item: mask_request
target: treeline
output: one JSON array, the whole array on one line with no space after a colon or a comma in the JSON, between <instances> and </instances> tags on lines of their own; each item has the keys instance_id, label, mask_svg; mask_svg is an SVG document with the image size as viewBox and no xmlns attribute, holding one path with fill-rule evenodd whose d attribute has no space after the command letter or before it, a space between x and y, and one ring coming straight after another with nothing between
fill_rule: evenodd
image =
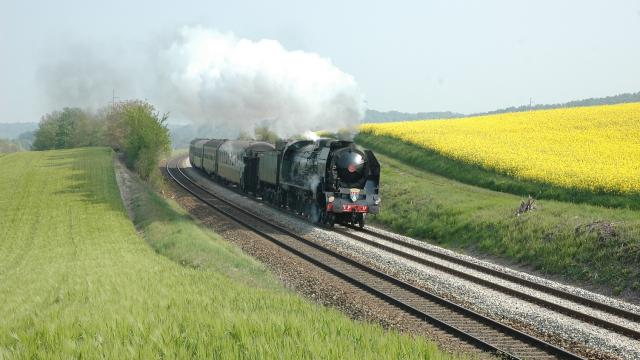
<instances>
[{"instance_id":1,"label":"treeline","mask_svg":"<svg viewBox=\"0 0 640 360\"><path fill-rule=\"evenodd\" d=\"M437 119L441 119L462 117L466 116L464 114L447 111L443 112L423 112L411 113L401 112L393 110L389 111L379 111L371 109L367 109L362 123L372 123L391 122L415 120Z\"/></svg>"},{"instance_id":2,"label":"treeline","mask_svg":"<svg viewBox=\"0 0 640 360\"><path fill-rule=\"evenodd\" d=\"M72 148L90 146L98 146L105 145L103 132L105 123L102 116L88 113L78 108L65 108L61 111L56 111L44 115L35 134L35 138L32 146L33 150L65 149Z\"/></svg>"},{"instance_id":3,"label":"treeline","mask_svg":"<svg viewBox=\"0 0 640 360\"><path fill-rule=\"evenodd\" d=\"M612 96L597 98L591 98L579 100L576 100L564 103L550 104L524 105L514 107L510 107L487 112L471 114L466 116L474 116L496 114L514 112L521 112L535 110L555 109L562 108L579 107L603 105L612 105L616 104L640 102L640 92L634 93L625 93Z\"/></svg>"},{"instance_id":4,"label":"treeline","mask_svg":"<svg viewBox=\"0 0 640 360\"><path fill-rule=\"evenodd\" d=\"M13 140L9 139L0 139L0 153L9 153L16 152L24 150L20 145L19 143Z\"/></svg>"},{"instance_id":5,"label":"treeline","mask_svg":"<svg viewBox=\"0 0 640 360\"><path fill-rule=\"evenodd\" d=\"M37 123L25 122L27 123L4 123L0 122L0 134L3 139L12 139L14 140L28 133L32 133L37 127ZM7 120L5 119L0 119L0 121Z\"/></svg>"},{"instance_id":6,"label":"treeline","mask_svg":"<svg viewBox=\"0 0 640 360\"><path fill-rule=\"evenodd\" d=\"M368 109L362 122L367 123L374 123L434 119L441 119L469 117L514 112L521 112L534 110L555 109L559 108L578 107L602 105L610 105L626 103L640 102L640 92L635 93L625 93L606 97L577 100L564 103L514 106L486 112L467 114L458 113L449 111L443 112L429 112L407 113L396 111L386 111L384 112Z\"/></svg>"},{"instance_id":7,"label":"treeline","mask_svg":"<svg viewBox=\"0 0 640 360\"><path fill-rule=\"evenodd\" d=\"M254 134L250 136L250 133L244 130L240 131L240 132L237 138L239 140L252 140L263 141L268 142L274 144L279 138L278 134L270 129L268 124L262 123L254 128Z\"/></svg>"},{"instance_id":8,"label":"treeline","mask_svg":"<svg viewBox=\"0 0 640 360\"><path fill-rule=\"evenodd\" d=\"M166 123L168 118L167 114L161 114L148 102L137 100L130 100L103 108L94 113L88 112L78 108L67 108L44 115L35 134L35 138L32 146L33 150L65 149L90 146L108 146L124 154L128 166L136 171L144 179L149 179L154 176L161 156L171 151L171 143Z\"/></svg>"},{"instance_id":9,"label":"treeline","mask_svg":"<svg viewBox=\"0 0 640 360\"><path fill-rule=\"evenodd\" d=\"M25 132L21 134L15 139L0 138L0 153L9 153L23 151L31 149L31 145L33 141L34 136L34 132Z\"/></svg>"}]
</instances>

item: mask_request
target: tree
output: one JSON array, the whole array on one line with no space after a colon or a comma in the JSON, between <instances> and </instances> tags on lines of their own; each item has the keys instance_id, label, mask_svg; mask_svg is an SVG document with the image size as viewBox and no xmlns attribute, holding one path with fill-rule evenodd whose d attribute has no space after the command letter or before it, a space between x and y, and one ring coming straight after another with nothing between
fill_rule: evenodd
<instances>
[{"instance_id":1,"label":"tree","mask_svg":"<svg viewBox=\"0 0 640 360\"><path fill-rule=\"evenodd\" d=\"M146 180L152 176L157 168L161 156L171 150L169 131L166 125L168 114L160 115L150 103L138 100L130 100L113 106L101 109L93 115L77 108L67 108L44 115L35 134L33 146L34 150L59 149L79 147L109 145L116 151L122 151L126 156L127 165L136 170L141 177Z\"/></svg>"},{"instance_id":2,"label":"tree","mask_svg":"<svg viewBox=\"0 0 640 360\"><path fill-rule=\"evenodd\" d=\"M8 139L0 139L0 153L9 153L21 151L22 149L17 141L12 140Z\"/></svg>"},{"instance_id":3,"label":"tree","mask_svg":"<svg viewBox=\"0 0 640 360\"><path fill-rule=\"evenodd\" d=\"M71 139L74 124L73 113L73 109L64 108L60 116L57 120L57 125L55 135L55 149L60 149L69 148L73 147Z\"/></svg>"},{"instance_id":4,"label":"tree","mask_svg":"<svg viewBox=\"0 0 640 360\"><path fill-rule=\"evenodd\" d=\"M259 141L265 141L274 144L279 138L277 134L269 129L268 125L264 124L257 126L256 127L254 131L255 139Z\"/></svg>"},{"instance_id":5,"label":"tree","mask_svg":"<svg viewBox=\"0 0 640 360\"><path fill-rule=\"evenodd\" d=\"M61 115L60 111L54 111L54 112L46 114L42 117L40 122L39 127L36 131L33 146L33 150L41 150L54 149L56 145L56 134L58 126L58 120Z\"/></svg>"},{"instance_id":6,"label":"tree","mask_svg":"<svg viewBox=\"0 0 640 360\"><path fill-rule=\"evenodd\" d=\"M120 104L111 116L111 122L108 127L111 145L125 153L128 166L135 169L143 179L149 179L157 168L162 155L168 153L171 149L169 131L166 125L168 114L160 115L150 103L143 101L135 100Z\"/></svg>"},{"instance_id":7,"label":"tree","mask_svg":"<svg viewBox=\"0 0 640 360\"><path fill-rule=\"evenodd\" d=\"M21 148L27 150L31 149L34 141L35 139L35 131L28 131L20 134L19 135L17 141Z\"/></svg>"},{"instance_id":8,"label":"tree","mask_svg":"<svg viewBox=\"0 0 640 360\"><path fill-rule=\"evenodd\" d=\"M100 118L98 114L90 114L80 111L71 114L72 122L69 145L72 147L97 146L101 146L106 144L104 137L104 120Z\"/></svg>"},{"instance_id":9,"label":"tree","mask_svg":"<svg viewBox=\"0 0 640 360\"><path fill-rule=\"evenodd\" d=\"M44 115L41 120L38 130L36 130L33 146L34 150L61 149L88 146L95 146L104 144L102 132L103 122L90 114L78 108L65 108L61 111L56 111Z\"/></svg>"},{"instance_id":10,"label":"tree","mask_svg":"<svg viewBox=\"0 0 640 360\"><path fill-rule=\"evenodd\" d=\"M250 132L244 131L246 130L241 130L237 138L237 140L253 140L253 137L248 133Z\"/></svg>"},{"instance_id":11,"label":"tree","mask_svg":"<svg viewBox=\"0 0 640 360\"><path fill-rule=\"evenodd\" d=\"M101 110L102 116L105 120L105 132L104 137L106 144L116 151L119 151L124 148L126 131L126 125L124 121L125 107L132 105L131 101L117 103L111 107L105 108Z\"/></svg>"}]
</instances>

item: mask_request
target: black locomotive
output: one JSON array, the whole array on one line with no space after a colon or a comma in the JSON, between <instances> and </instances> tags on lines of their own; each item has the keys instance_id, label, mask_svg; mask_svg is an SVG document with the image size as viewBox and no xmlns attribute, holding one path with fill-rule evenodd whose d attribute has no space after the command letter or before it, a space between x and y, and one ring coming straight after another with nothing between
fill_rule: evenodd
<instances>
[{"instance_id":1,"label":"black locomotive","mask_svg":"<svg viewBox=\"0 0 640 360\"><path fill-rule=\"evenodd\" d=\"M380 165L372 151L362 149L350 141L346 141L323 138L316 140L278 141L275 146L265 142L216 139L195 139L190 143L189 158L192 166L203 171L208 175L225 183L237 186L241 191L252 194L278 206L285 207L306 216L312 221L332 225L336 223L357 225L364 227L366 214L379 212L380 199L379 192Z\"/></svg>"}]
</instances>

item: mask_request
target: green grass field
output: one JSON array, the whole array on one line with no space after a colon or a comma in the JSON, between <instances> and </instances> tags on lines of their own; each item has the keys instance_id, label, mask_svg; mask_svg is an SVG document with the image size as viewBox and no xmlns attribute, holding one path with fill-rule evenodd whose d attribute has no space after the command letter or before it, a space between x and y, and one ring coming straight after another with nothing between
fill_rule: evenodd
<instances>
[{"instance_id":1,"label":"green grass field","mask_svg":"<svg viewBox=\"0 0 640 360\"><path fill-rule=\"evenodd\" d=\"M449 358L426 341L384 330L380 326L355 322L338 312L310 303L285 288L262 266L196 223L174 204L167 203L145 187L136 197L136 229L124 210L115 180L110 149L85 149L9 154L0 159L0 285L0 358L288 358Z\"/></svg>"},{"instance_id":2,"label":"green grass field","mask_svg":"<svg viewBox=\"0 0 640 360\"><path fill-rule=\"evenodd\" d=\"M624 290L640 291L640 211L616 208L610 209L597 206L549 200L537 200L538 209L516 217L515 212L524 197L466 184L438 174L454 171L464 172L464 168L455 170L455 164L437 160L431 161L433 153L421 158L419 153L409 149L408 157L398 154L405 147L396 140L390 146L388 139L360 138L360 143L374 150L382 165L381 185L382 211L372 221L399 232L451 248L483 253L533 267L544 273L564 275L571 279L603 285L618 293ZM614 222L615 231L614 235L600 234L596 228L589 232L585 227L596 221ZM486 180L494 175L487 173L478 175ZM500 183L501 175L495 175L496 182Z\"/></svg>"}]
</instances>

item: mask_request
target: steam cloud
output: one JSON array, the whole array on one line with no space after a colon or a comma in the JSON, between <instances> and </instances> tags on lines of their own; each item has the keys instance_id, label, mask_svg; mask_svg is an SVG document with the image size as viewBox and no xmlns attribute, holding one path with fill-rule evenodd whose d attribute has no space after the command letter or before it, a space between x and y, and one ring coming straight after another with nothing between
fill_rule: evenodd
<instances>
[{"instance_id":1,"label":"steam cloud","mask_svg":"<svg viewBox=\"0 0 640 360\"><path fill-rule=\"evenodd\" d=\"M364 116L364 98L353 77L337 68L330 60L313 53L287 50L276 40L255 41L238 38L230 33L222 33L200 27L185 27L168 43L145 53L126 56L126 64L99 58L94 51L86 55L43 67L42 73L47 93L52 94L57 106L95 106L97 97L110 99L111 89L133 91L133 96L150 99L161 111L171 111L171 117L191 121L195 126L218 130L226 135L243 130L251 132L255 126L265 124L282 136L297 135L309 130L344 128L355 125Z\"/></svg>"}]
</instances>

